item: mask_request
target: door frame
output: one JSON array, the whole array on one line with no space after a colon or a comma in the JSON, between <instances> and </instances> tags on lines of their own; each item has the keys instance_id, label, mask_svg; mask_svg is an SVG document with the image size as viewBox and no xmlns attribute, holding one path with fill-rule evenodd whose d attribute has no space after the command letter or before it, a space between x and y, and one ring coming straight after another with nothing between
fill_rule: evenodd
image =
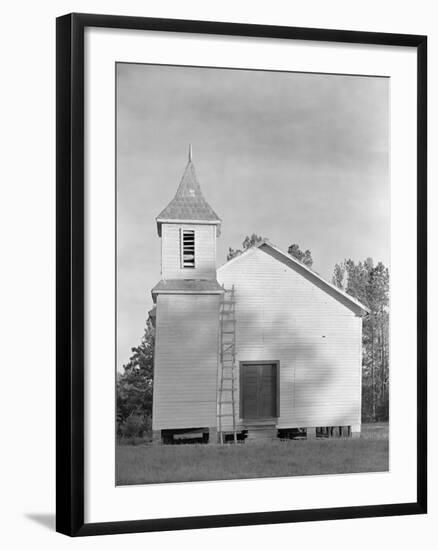
<instances>
[{"instance_id":1,"label":"door frame","mask_svg":"<svg viewBox=\"0 0 438 550\"><path fill-rule=\"evenodd\" d=\"M260 420L260 421L280 418L280 413L280 360L256 360L246 361L239 361L239 416L242 421L251 420ZM276 389L275 394L275 416L260 418L245 418L243 415L243 368L248 365L273 365L274 367L276 380L275 385Z\"/></svg>"}]
</instances>

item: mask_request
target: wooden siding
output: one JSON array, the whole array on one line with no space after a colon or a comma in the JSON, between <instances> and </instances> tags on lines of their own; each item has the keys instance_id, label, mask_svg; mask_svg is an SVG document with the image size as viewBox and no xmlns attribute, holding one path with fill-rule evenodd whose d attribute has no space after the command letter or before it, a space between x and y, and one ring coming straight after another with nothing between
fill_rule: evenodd
<instances>
[{"instance_id":1,"label":"wooden siding","mask_svg":"<svg viewBox=\"0 0 438 550\"><path fill-rule=\"evenodd\" d=\"M162 228L162 279L201 279L216 278L216 225L176 224L169 224L163 223ZM183 268L181 261L181 229L194 230L195 234L195 268Z\"/></svg>"},{"instance_id":2,"label":"wooden siding","mask_svg":"<svg viewBox=\"0 0 438 550\"><path fill-rule=\"evenodd\" d=\"M157 300L156 341L154 371L153 430L199 427L216 427L217 417L217 383L219 316L220 295L158 295Z\"/></svg>"},{"instance_id":3,"label":"wooden siding","mask_svg":"<svg viewBox=\"0 0 438 550\"><path fill-rule=\"evenodd\" d=\"M280 361L280 415L277 426L281 428L341 425L361 425L361 341L362 319L337 299L287 265L275 258L261 247L253 250L220 268L217 274L219 283L229 287L234 284L236 293L236 358L238 362L253 361Z\"/></svg>"}]
</instances>

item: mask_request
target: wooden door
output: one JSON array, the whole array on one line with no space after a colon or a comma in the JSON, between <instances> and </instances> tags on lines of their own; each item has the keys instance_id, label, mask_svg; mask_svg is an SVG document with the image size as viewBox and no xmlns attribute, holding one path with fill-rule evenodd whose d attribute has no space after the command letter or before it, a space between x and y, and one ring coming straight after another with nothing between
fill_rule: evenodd
<instances>
[{"instance_id":1,"label":"wooden door","mask_svg":"<svg viewBox=\"0 0 438 550\"><path fill-rule=\"evenodd\" d=\"M241 415L243 419L267 419L277 417L277 363L263 363L259 364L253 363L241 363Z\"/></svg>"}]
</instances>

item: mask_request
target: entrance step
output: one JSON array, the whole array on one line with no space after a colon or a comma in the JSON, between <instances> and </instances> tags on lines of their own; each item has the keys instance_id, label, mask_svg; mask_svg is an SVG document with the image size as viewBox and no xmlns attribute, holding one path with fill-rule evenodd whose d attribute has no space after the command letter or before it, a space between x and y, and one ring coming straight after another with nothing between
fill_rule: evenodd
<instances>
[{"instance_id":1,"label":"entrance step","mask_svg":"<svg viewBox=\"0 0 438 550\"><path fill-rule=\"evenodd\" d=\"M263 424L259 425L253 425L247 426L247 433L246 442L264 442L273 441L277 439L277 430L275 424L270 425Z\"/></svg>"}]
</instances>

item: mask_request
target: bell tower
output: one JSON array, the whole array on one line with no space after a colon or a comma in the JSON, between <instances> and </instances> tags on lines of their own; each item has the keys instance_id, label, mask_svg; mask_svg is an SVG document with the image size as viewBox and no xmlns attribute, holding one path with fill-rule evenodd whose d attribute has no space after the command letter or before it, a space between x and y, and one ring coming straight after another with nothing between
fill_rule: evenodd
<instances>
[{"instance_id":1,"label":"bell tower","mask_svg":"<svg viewBox=\"0 0 438 550\"><path fill-rule=\"evenodd\" d=\"M161 238L161 279L152 290L152 296L156 306L153 405L152 423L154 439L165 441L184 430L201 432L209 442L217 442L217 399L219 314L221 298L224 292L216 279L216 240L220 233L221 220L204 198L197 179L190 146L188 161L174 198L156 218L158 234Z\"/></svg>"},{"instance_id":2,"label":"bell tower","mask_svg":"<svg viewBox=\"0 0 438 550\"><path fill-rule=\"evenodd\" d=\"M202 194L196 175L195 169L192 159L192 149L190 145L188 161L175 196L162 212L156 218L158 234L161 238L161 275L163 280L182 279L205 279L216 280L216 239L219 235L221 220L206 201Z\"/></svg>"}]
</instances>

